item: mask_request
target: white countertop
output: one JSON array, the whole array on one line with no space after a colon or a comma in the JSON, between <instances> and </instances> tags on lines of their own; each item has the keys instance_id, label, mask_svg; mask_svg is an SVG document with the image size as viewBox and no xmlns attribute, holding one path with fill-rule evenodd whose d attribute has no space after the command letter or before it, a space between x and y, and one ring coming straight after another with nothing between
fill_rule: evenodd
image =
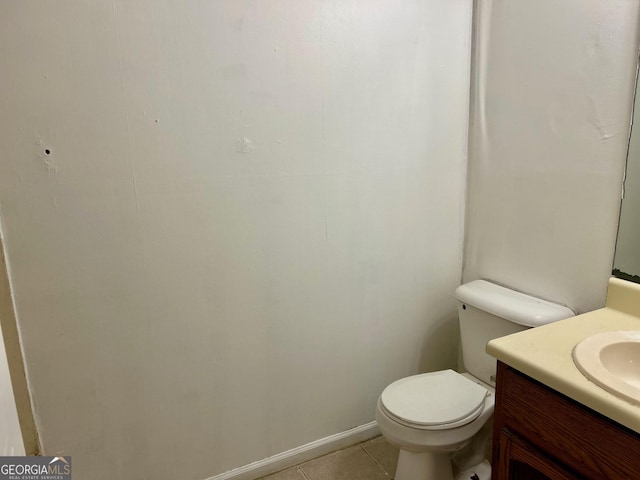
<instances>
[{"instance_id":1,"label":"white countertop","mask_svg":"<svg viewBox=\"0 0 640 480\"><path fill-rule=\"evenodd\" d=\"M501 361L563 394L629 428L640 434L640 406L632 404L615 396L588 380L576 367L572 358L572 349L577 343L594 334L607 331L626 330L640 330L640 285L613 278L609 282L606 308L601 309L490 341L487 347L487 352Z\"/></svg>"}]
</instances>

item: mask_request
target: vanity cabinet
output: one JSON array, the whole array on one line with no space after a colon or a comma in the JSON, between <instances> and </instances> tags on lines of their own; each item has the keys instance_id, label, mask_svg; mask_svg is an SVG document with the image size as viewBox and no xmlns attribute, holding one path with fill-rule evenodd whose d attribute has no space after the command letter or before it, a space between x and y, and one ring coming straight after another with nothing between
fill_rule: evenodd
<instances>
[{"instance_id":1,"label":"vanity cabinet","mask_svg":"<svg viewBox=\"0 0 640 480\"><path fill-rule=\"evenodd\" d=\"M640 480L640 434L633 431L591 410L525 375L501 362L498 362L495 413L494 418L492 480L596 480L615 479Z\"/></svg>"}]
</instances>

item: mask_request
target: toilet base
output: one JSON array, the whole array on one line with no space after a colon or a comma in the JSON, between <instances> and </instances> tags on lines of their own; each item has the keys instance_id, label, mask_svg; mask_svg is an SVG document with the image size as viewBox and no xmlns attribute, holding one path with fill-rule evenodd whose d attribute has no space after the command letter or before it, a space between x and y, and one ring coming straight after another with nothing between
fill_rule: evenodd
<instances>
[{"instance_id":1,"label":"toilet base","mask_svg":"<svg viewBox=\"0 0 640 480\"><path fill-rule=\"evenodd\" d=\"M398 463L395 475L395 480L453 480L452 468L449 453L445 452L435 452L431 451L418 453L400 449Z\"/></svg>"}]
</instances>

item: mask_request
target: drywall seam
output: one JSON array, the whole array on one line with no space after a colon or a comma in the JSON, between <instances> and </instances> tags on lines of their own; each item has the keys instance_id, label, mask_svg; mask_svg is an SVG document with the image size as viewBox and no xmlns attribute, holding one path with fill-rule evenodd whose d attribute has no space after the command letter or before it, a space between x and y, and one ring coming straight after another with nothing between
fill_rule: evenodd
<instances>
[{"instance_id":1,"label":"drywall seam","mask_svg":"<svg viewBox=\"0 0 640 480\"><path fill-rule=\"evenodd\" d=\"M468 115L466 137L466 156L463 167L464 182L463 197L461 212L461 223L460 252L461 258L460 283L463 283L466 258L465 254L467 246L467 218L469 214L469 209L467 204L469 189L469 165L471 142L472 120L474 116L476 90L474 80L478 66L476 59L478 54L477 39L479 0L474 0L472 10L472 19L469 40L470 44L469 53L469 79L468 102ZM462 364L460 348L458 354L458 368Z\"/></svg>"},{"instance_id":2,"label":"drywall seam","mask_svg":"<svg viewBox=\"0 0 640 480\"><path fill-rule=\"evenodd\" d=\"M122 106L125 118L127 145L128 166L130 170L135 199L136 219L138 231L142 230L141 222L140 201L138 183L134 161L132 138L131 123L128 99L123 62L123 52L121 36L118 26L118 18L116 10L116 1L112 0L112 17L118 55L118 64L122 97ZM141 260L144 272L148 272L145 261L144 255L140 255ZM143 249L138 236L138 244L142 253Z\"/></svg>"},{"instance_id":3,"label":"drywall seam","mask_svg":"<svg viewBox=\"0 0 640 480\"><path fill-rule=\"evenodd\" d=\"M467 119L467 127L464 133L464 157L461 170L461 182L463 186L462 193L462 200L460 205L459 218L459 228L461 233L458 240L460 263L462 267L460 271L460 279L462 283L462 274L464 267L464 255L467 194L468 189L466 181L467 177L469 158L469 147L470 125L473 82L472 84L473 72L473 64L472 60L474 55L474 42L475 20L476 3L475 0L472 9L472 18L471 27L467 34L467 39L468 51L467 62L469 66L467 73L469 80L469 86L467 94L467 112L469 112Z\"/></svg>"},{"instance_id":4,"label":"drywall seam","mask_svg":"<svg viewBox=\"0 0 640 480\"><path fill-rule=\"evenodd\" d=\"M491 26L492 0L486 0L481 3L476 10L478 18L476 34L478 34L475 38L478 42L476 62L477 84L476 98L478 99L479 129L481 141L480 146L483 155L485 155L488 149L489 140L488 135L488 124L486 116L486 102L487 56L489 49L491 34ZM476 84L472 82L471 88L475 88Z\"/></svg>"}]
</instances>

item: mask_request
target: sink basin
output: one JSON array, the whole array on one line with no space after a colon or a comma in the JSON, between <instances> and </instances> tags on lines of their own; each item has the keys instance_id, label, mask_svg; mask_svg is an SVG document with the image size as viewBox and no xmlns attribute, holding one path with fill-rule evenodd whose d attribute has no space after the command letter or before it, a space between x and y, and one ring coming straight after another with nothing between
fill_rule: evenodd
<instances>
[{"instance_id":1,"label":"sink basin","mask_svg":"<svg viewBox=\"0 0 640 480\"><path fill-rule=\"evenodd\" d=\"M600 333L591 336L582 341L575 346L572 354L574 362L583 375L593 382L609 392L634 404L640 404L640 331L616 331Z\"/></svg>"}]
</instances>

